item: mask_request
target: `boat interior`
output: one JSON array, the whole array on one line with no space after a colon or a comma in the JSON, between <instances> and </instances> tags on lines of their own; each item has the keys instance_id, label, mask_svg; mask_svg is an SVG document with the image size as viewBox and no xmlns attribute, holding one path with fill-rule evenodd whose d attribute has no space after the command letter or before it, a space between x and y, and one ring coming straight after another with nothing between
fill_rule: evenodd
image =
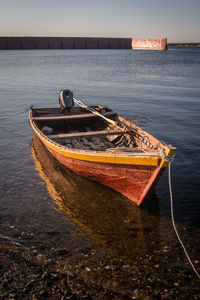
<instances>
[{"instance_id":1,"label":"boat interior","mask_svg":"<svg viewBox=\"0 0 200 300\"><path fill-rule=\"evenodd\" d=\"M109 109L98 106L89 106L94 110L99 113L104 117L108 118L111 122L107 121L101 117L84 108L75 106L64 112L60 107L54 108L32 108L32 120L40 131L50 139L59 144L69 148L85 150L118 152L129 152L142 153L147 151L154 152L158 152L158 147L154 140L153 144L149 137L152 137L144 134L140 128L137 131L137 126L134 124L126 121L117 115L117 113Z\"/></svg>"}]
</instances>

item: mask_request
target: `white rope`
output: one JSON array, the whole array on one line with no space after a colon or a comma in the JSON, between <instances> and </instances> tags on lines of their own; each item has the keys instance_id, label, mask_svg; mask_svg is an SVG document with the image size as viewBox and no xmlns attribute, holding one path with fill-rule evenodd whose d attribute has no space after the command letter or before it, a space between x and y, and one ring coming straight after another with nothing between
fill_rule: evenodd
<instances>
[{"instance_id":1,"label":"white rope","mask_svg":"<svg viewBox=\"0 0 200 300\"><path fill-rule=\"evenodd\" d=\"M10 115L5 115L2 117L0 117L0 121L1 120L9 118L12 118L16 116L20 115L28 111L30 109L26 109L26 110Z\"/></svg>"},{"instance_id":2,"label":"white rope","mask_svg":"<svg viewBox=\"0 0 200 300\"><path fill-rule=\"evenodd\" d=\"M79 100L75 98L73 98L75 103L82 107L83 108L84 108L93 113L94 114L95 114L100 117L106 120L107 122L113 124L111 125L116 125L115 121L111 120L112 119L107 118L95 110L93 108L89 107ZM120 126L119 128L121 129Z\"/></svg>"},{"instance_id":3,"label":"white rope","mask_svg":"<svg viewBox=\"0 0 200 300\"><path fill-rule=\"evenodd\" d=\"M193 264L191 260L183 243L180 237L176 227L174 219L173 204L172 188L171 185L171 162L169 162L168 171L169 190L170 194L171 210L171 214L172 224L177 237L179 242L180 242L181 245L188 260L192 268L200 280L200 275Z\"/></svg>"},{"instance_id":4,"label":"white rope","mask_svg":"<svg viewBox=\"0 0 200 300\"><path fill-rule=\"evenodd\" d=\"M115 127L123 133L127 133L126 131L116 124L116 122L108 118L107 118L100 113L93 109L93 108L86 105L82 102L79 100L75 98L73 98L74 102L80 106L81 107L86 109L96 115L102 118L108 122L109 123L113 125L115 125ZM150 141L148 141L148 145L149 144L147 149L143 149L141 145L140 148L141 149L146 153L150 146ZM143 141L141 140L140 139L142 145L142 141L144 143L144 138L143 136ZM150 139L146 136L145 135L146 139L148 139L148 140ZM133 130L132 127L131 129ZM139 134L138 135L139 137Z\"/></svg>"}]
</instances>

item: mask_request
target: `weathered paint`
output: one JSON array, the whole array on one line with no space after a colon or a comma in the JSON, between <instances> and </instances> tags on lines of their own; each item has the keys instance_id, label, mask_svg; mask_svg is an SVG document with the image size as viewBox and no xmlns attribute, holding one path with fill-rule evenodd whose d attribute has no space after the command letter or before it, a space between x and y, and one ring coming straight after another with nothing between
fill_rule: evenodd
<instances>
[{"instance_id":1,"label":"weathered paint","mask_svg":"<svg viewBox=\"0 0 200 300\"><path fill-rule=\"evenodd\" d=\"M103 163L70 158L62 155L51 148L47 147L50 152L59 162L75 172L80 175L88 178L92 180L96 181L117 191L131 200L140 205L148 193L154 185L155 181L159 178L162 171L160 167L147 166L141 165L131 165L119 164Z\"/></svg>"},{"instance_id":2,"label":"weathered paint","mask_svg":"<svg viewBox=\"0 0 200 300\"><path fill-rule=\"evenodd\" d=\"M157 50L166 50L167 46L167 40L166 38L162 38L160 39L132 39L132 49L140 49Z\"/></svg>"}]
</instances>

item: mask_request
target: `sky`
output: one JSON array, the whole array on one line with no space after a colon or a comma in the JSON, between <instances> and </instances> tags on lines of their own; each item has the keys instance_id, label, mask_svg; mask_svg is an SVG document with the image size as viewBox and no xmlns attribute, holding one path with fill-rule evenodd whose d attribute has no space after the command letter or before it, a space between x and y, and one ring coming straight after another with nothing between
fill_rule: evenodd
<instances>
[{"instance_id":1,"label":"sky","mask_svg":"<svg viewBox=\"0 0 200 300\"><path fill-rule=\"evenodd\" d=\"M200 42L200 0L0 0L0 36L55 36L78 37L120 37L143 38L157 38L166 37L169 42Z\"/></svg>"}]
</instances>

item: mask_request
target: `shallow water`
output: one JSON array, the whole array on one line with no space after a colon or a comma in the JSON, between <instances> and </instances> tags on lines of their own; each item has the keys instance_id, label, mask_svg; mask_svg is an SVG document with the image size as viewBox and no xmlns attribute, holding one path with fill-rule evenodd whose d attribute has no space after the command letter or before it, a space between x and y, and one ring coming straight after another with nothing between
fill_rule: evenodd
<instances>
[{"instance_id":1,"label":"shallow water","mask_svg":"<svg viewBox=\"0 0 200 300\"><path fill-rule=\"evenodd\" d=\"M59 89L68 88L74 92L74 96L87 104L99 104L110 107L124 117L130 119L136 116L138 124L157 138L177 147L177 153L172 166L172 180L175 218L179 231L198 270L200 269L200 245L199 241L200 225L200 184L199 150L200 144L199 126L200 70L200 48L171 48L167 51L95 50L48 50L26 51L0 51L0 171L0 238L11 246L16 244L29 249L35 253L52 259L59 268L72 272L75 279L82 278L84 282L92 284L98 300L98 289L94 284L101 288L123 296L132 297L137 288L144 290L144 294L162 298L179 294L184 299L184 293L197 296L197 281L191 270L177 241L171 225L167 171L163 176L147 206L140 208L117 193L96 183L91 182L63 169L48 155L40 144L32 140L32 131L28 123L28 114L26 109L32 106L57 106ZM160 290L160 295L154 293L153 286Z\"/></svg>"}]
</instances>

